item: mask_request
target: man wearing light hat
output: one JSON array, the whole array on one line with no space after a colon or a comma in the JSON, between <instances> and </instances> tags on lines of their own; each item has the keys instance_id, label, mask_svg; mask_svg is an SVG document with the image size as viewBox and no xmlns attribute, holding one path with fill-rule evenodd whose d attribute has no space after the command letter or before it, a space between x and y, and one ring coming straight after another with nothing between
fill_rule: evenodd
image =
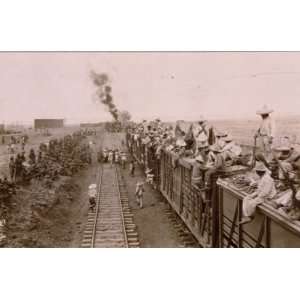
<instances>
[{"instance_id":1,"label":"man wearing light hat","mask_svg":"<svg viewBox=\"0 0 300 300\"><path fill-rule=\"evenodd\" d=\"M256 113L261 116L262 119L258 130L256 134L255 133L255 137L258 137L260 142L260 146L265 156L266 160L271 160L272 158L271 148L275 137L275 123L273 119L272 119L270 115L270 114L274 111L266 106L268 105L264 105L262 109L258 110Z\"/></svg>"},{"instance_id":2,"label":"man wearing light hat","mask_svg":"<svg viewBox=\"0 0 300 300\"><path fill-rule=\"evenodd\" d=\"M198 141L199 139L203 139L204 137L209 141L207 142L211 145L214 143L213 128L207 124L207 122L203 116L201 115L198 120L197 124L193 126L193 135L196 141L197 147L198 145Z\"/></svg>"},{"instance_id":3,"label":"man wearing light hat","mask_svg":"<svg viewBox=\"0 0 300 300\"><path fill-rule=\"evenodd\" d=\"M226 132L217 131L215 135L216 137L216 139L215 144L219 146L222 150L223 148L226 144L225 140L228 135Z\"/></svg>"},{"instance_id":4,"label":"man wearing light hat","mask_svg":"<svg viewBox=\"0 0 300 300\"><path fill-rule=\"evenodd\" d=\"M203 140L198 146L197 152L198 150L198 152L195 158L195 162L193 166L192 175L192 184L198 188L202 186L203 184L203 177L205 170L207 170L208 153L209 147L207 140L203 138Z\"/></svg>"},{"instance_id":5,"label":"man wearing light hat","mask_svg":"<svg viewBox=\"0 0 300 300\"><path fill-rule=\"evenodd\" d=\"M286 173L288 173L290 178L293 179L298 176L299 178L300 166L300 153L296 150L295 150L290 144L286 143L285 144L275 149L281 153L280 157L279 155L279 160L281 160L281 166ZM283 180L285 177L280 167L279 170L279 179Z\"/></svg>"},{"instance_id":6,"label":"man wearing light hat","mask_svg":"<svg viewBox=\"0 0 300 300\"><path fill-rule=\"evenodd\" d=\"M97 185L95 184L91 184L88 189L89 201L90 206L89 209L93 212L96 205L97 188Z\"/></svg>"},{"instance_id":7,"label":"man wearing light hat","mask_svg":"<svg viewBox=\"0 0 300 300\"><path fill-rule=\"evenodd\" d=\"M224 159L221 153L222 153L222 149L221 148L218 144L215 144L209 147L210 153L209 151L208 158L207 167L209 168L205 175L205 185L206 187L210 187L211 183L212 175L223 169L224 165L225 167L224 160Z\"/></svg>"},{"instance_id":8,"label":"man wearing light hat","mask_svg":"<svg viewBox=\"0 0 300 300\"><path fill-rule=\"evenodd\" d=\"M256 163L255 170L257 175L259 176L259 180L257 184L257 190L253 193L247 196L243 200L243 218L239 224L245 224L250 222L253 220L257 205L264 203L267 200L272 200L275 196L277 192L276 191L274 179L271 176L271 171L260 161Z\"/></svg>"},{"instance_id":9,"label":"man wearing light hat","mask_svg":"<svg viewBox=\"0 0 300 300\"><path fill-rule=\"evenodd\" d=\"M204 151L202 150L209 149L209 144L206 136L202 135L204 136L199 137L197 143L197 148L195 153L195 157L196 156L200 153Z\"/></svg>"},{"instance_id":10,"label":"man wearing light hat","mask_svg":"<svg viewBox=\"0 0 300 300\"><path fill-rule=\"evenodd\" d=\"M230 134L226 137L224 138L225 144L224 148L223 146L223 150L222 154L225 161L230 161L233 163L238 159L242 152L242 150L240 146L236 144L231 135Z\"/></svg>"}]
</instances>

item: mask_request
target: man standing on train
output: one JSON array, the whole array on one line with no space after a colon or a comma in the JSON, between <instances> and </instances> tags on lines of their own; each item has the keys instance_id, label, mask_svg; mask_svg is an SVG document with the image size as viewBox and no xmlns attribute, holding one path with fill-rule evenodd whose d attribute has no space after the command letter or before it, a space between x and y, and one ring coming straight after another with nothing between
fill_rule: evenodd
<instances>
[{"instance_id":1,"label":"man standing on train","mask_svg":"<svg viewBox=\"0 0 300 300\"><path fill-rule=\"evenodd\" d=\"M214 133L213 129L209 124L208 126L207 122L203 116L200 116L197 123L194 127L193 131L193 135L195 139L197 145L198 147L198 142L199 140L203 140L204 136L206 138L209 144L209 145L213 145L215 141Z\"/></svg>"},{"instance_id":2,"label":"man standing on train","mask_svg":"<svg viewBox=\"0 0 300 300\"><path fill-rule=\"evenodd\" d=\"M254 137L259 139L259 145L264 155L266 160L268 161L272 160L272 146L274 141L275 135L275 123L273 119L272 119L270 115L273 111L273 110L264 105L262 109L257 111L257 114L261 116L262 119L259 128Z\"/></svg>"}]
</instances>

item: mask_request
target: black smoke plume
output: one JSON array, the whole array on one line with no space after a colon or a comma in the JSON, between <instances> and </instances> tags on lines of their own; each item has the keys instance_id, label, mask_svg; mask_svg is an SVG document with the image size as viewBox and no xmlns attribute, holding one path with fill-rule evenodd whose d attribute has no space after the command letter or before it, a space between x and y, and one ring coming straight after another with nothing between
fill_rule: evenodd
<instances>
[{"instance_id":1,"label":"black smoke plume","mask_svg":"<svg viewBox=\"0 0 300 300\"><path fill-rule=\"evenodd\" d=\"M117 108L113 101L113 98L111 94L112 93L112 89L110 85L109 84L109 76L105 73L97 73L93 71L91 71L91 77L96 87L97 87L96 96L95 102L104 104L108 109L115 121L119 120L118 119L118 113L119 113Z\"/></svg>"}]
</instances>

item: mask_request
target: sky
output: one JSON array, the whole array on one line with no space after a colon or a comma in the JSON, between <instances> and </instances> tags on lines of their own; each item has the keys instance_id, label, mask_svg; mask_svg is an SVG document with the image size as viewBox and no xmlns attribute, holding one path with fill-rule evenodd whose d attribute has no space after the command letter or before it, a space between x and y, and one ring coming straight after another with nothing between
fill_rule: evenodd
<instances>
[{"instance_id":1,"label":"sky","mask_svg":"<svg viewBox=\"0 0 300 300\"><path fill-rule=\"evenodd\" d=\"M228 119L255 118L257 110L265 104L274 109L275 116L300 115L300 52L259 52L216 52L130 53L78 53L74 52L24 53L0 53L0 122L11 123L30 123L35 118L64 118L67 123L92 122L111 120L111 116L103 105L94 103L93 99L96 89L89 76L91 70L107 73L111 79L112 93L115 103L120 110L128 110L135 120L158 117L165 121L186 120L196 120L198 116L203 115L208 119Z\"/></svg>"}]
</instances>

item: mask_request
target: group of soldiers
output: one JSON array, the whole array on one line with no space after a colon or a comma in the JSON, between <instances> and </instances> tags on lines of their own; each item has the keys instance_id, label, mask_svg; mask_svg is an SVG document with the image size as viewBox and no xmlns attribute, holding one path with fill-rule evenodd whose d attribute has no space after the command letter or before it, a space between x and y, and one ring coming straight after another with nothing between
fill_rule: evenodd
<instances>
[{"instance_id":1,"label":"group of soldiers","mask_svg":"<svg viewBox=\"0 0 300 300\"><path fill-rule=\"evenodd\" d=\"M199 186L203 183L209 185L209 179L214 172L224 167L239 163L243 160L241 155L242 151L241 147L235 142L232 136L228 133L217 131L211 126L209 126L206 120L201 116L196 124L191 124L189 130L185 133L180 126L180 121L176 123L175 129L169 125L163 125L158 118L149 124L145 121L129 129L127 133L127 137L129 148L133 151L134 145L145 146L145 150L143 154L142 160L147 171L147 177L153 177L154 175L150 173L151 168L147 164L150 158L159 159L162 151L164 150L172 154L172 162L175 169L180 158L185 157L191 158L195 160L193 175L193 184ZM206 174L205 180L202 176L202 169L210 170Z\"/></svg>"},{"instance_id":2,"label":"group of soldiers","mask_svg":"<svg viewBox=\"0 0 300 300\"><path fill-rule=\"evenodd\" d=\"M268 200L273 199L272 206L276 208L291 207L293 200L300 201L299 185L300 181L300 154L291 144L288 137L281 138L279 144L276 134L275 122L272 117L273 110L265 105L255 113L260 116L260 123L255 133L252 153L246 151L235 141L230 133L220 131L210 125L204 117L200 116L197 122L190 125L188 130L184 131L181 127L182 121L178 121L174 127L163 123L158 119L151 122L144 121L129 128L127 132L127 139L129 148L132 153L138 148L144 148L141 159L141 163L145 164L145 169L149 171L149 158L159 159L163 150L171 154L173 167L176 168L179 158L184 157L191 159L193 164L192 175L192 186L202 190L207 190L211 187L213 175L235 165L242 165L255 174L256 178L253 182L256 191L243 200L243 210L244 218L241 223L246 223L252 220L256 206ZM288 192L284 197L274 199L279 186L286 188Z\"/></svg>"},{"instance_id":3,"label":"group of soldiers","mask_svg":"<svg viewBox=\"0 0 300 300\"><path fill-rule=\"evenodd\" d=\"M81 142L86 136L80 132L76 132L71 135L67 135L59 139L51 139L46 143L41 143L38 150L30 149L30 150L27 156L25 150L15 156L10 156L9 169L10 178L11 182L23 184L25 183L29 183L32 178L41 179L46 178L50 180L56 180L60 175L71 176L87 164L91 164L92 160L91 147L87 144Z\"/></svg>"},{"instance_id":4,"label":"group of soldiers","mask_svg":"<svg viewBox=\"0 0 300 300\"><path fill-rule=\"evenodd\" d=\"M124 170L126 167L127 158L127 154L126 151L121 150L117 148L115 149L109 149L105 147L99 151L97 156L98 162L107 163L108 163L112 166L113 163L120 164Z\"/></svg>"}]
</instances>

